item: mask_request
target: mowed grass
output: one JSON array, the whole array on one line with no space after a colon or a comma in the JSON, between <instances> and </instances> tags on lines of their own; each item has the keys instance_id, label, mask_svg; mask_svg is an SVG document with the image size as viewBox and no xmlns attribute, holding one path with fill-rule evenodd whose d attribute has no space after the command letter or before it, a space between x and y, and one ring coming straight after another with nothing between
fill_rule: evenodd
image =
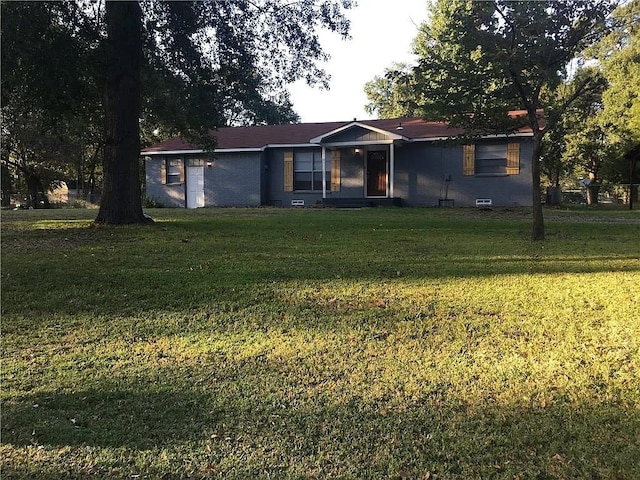
<instances>
[{"instance_id":1,"label":"mowed grass","mask_svg":"<svg viewBox=\"0 0 640 480\"><path fill-rule=\"evenodd\" d=\"M91 223L95 212L79 210L2 212L2 478L436 479L640 479L640 213L636 211L547 210L547 241L530 242L530 214L527 210L425 209L305 210L265 209L152 210L156 223L150 226L96 227Z\"/></svg>"}]
</instances>

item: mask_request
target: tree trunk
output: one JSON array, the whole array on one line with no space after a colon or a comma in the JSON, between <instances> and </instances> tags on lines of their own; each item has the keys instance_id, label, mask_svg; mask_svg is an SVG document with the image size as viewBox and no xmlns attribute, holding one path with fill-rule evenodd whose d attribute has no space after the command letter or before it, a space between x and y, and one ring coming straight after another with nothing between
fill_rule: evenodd
<instances>
[{"instance_id":1,"label":"tree trunk","mask_svg":"<svg viewBox=\"0 0 640 480\"><path fill-rule=\"evenodd\" d=\"M124 224L145 223L149 220L143 215L139 172L140 164L139 120L141 109L141 80L140 75L142 60L142 12L138 2L122 1L107 1L105 19L107 30L106 52L105 121L105 142L103 162L103 187L98 216L95 221L104 224Z\"/></svg>"},{"instance_id":2,"label":"tree trunk","mask_svg":"<svg viewBox=\"0 0 640 480\"><path fill-rule=\"evenodd\" d=\"M542 150L542 141L543 135L539 132L535 130L534 134L533 149L531 161L532 181L532 213L533 219L532 240L537 241L545 240L543 211L542 206L542 193L540 175L541 177L540 166L540 157Z\"/></svg>"},{"instance_id":3,"label":"tree trunk","mask_svg":"<svg viewBox=\"0 0 640 480\"><path fill-rule=\"evenodd\" d=\"M596 205L599 203L598 199L601 186L599 183L591 183L586 187L587 199L587 205Z\"/></svg>"},{"instance_id":4,"label":"tree trunk","mask_svg":"<svg viewBox=\"0 0 640 480\"><path fill-rule=\"evenodd\" d=\"M28 168L24 171L25 173L27 186L30 202L30 207L35 208L50 208L50 203L47 195L45 191L41 180L34 170Z\"/></svg>"}]
</instances>

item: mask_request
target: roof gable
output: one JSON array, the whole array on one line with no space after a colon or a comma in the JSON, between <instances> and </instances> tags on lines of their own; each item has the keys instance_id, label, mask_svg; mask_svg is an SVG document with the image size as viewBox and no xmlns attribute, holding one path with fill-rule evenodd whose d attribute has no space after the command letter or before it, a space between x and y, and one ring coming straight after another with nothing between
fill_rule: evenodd
<instances>
[{"instance_id":1,"label":"roof gable","mask_svg":"<svg viewBox=\"0 0 640 480\"><path fill-rule=\"evenodd\" d=\"M319 136L311 139L309 143L320 144L371 142L387 142L395 140L406 139L402 136L371 125L354 121L349 124L343 126Z\"/></svg>"}]
</instances>

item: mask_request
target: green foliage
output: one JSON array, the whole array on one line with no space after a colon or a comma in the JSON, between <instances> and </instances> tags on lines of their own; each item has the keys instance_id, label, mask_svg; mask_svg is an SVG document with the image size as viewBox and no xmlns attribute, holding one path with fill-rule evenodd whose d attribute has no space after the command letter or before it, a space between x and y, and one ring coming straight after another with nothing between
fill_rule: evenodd
<instances>
[{"instance_id":1,"label":"green foliage","mask_svg":"<svg viewBox=\"0 0 640 480\"><path fill-rule=\"evenodd\" d=\"M70 2L1 2L2 12L2 162L23 179L32 200L42 195L58 181L78 178L95 182L101 138L102 118L99 80L97 76L97 52L92 26L84 23L78 15L78 5Z\"/></svg>"},{"instance_id":2,"label":"green foliage","mask_svg":"<svg viewBox=\"0 0 640 480\"><path fill-rule=\"evenodd\" d=\"M640 183L640 170L631 168L625 154L640 144L640 27L640 1L634 0L625 4L614 12L616 27L612 34L601 42L599 50L603 73L609 83L602 99L602 110L598 113L597 121L607 135L607 141L611 148L611 161L604 165L603 173L609 180L625 183Z\"/></svg>"},{"instance_id":3,"label":"green foliage","mask_svg":"<svg viewBox=\"0 0 640 480\"><path fill-rule=\"evenodd\" d=\"M416 107L414 99L414 92L410 85L412 75L413 67L407 64L397 63L386 69L383 76L377 76L371 81L366 83L364 89L366 95L369 103L364 107L368 114L375 115L379 118L391 118L419 116L422 113Z\"/></svg>"},{"instance_id":4,"label":"green foliage","mask_svg":"<svg viewBox=\"0 0 640 480\"><path fill-rule=\"evenodd\" d=\"M372 209L360 211L260 209L156 210L154 226L109 228L94 226L87 211L4 212L2 222L2 440L0 449L3 478L300 478L439 479L497 478L630 479L640 477L640 383L640 300L637 287L640 274L639 213L582 209L549 211L548 241L532 244L526 233L529 212L518 210L434 209Z\"/></svg>"},{"instance_id":5,"label":"green foliage","mask_svg":"<svg viewBox=\"0 0 640 480\"><path fill-rule=\"evenodd\" d=\"M602 83L597 76L585 75L568 87L564 81L568 79L568 67L574 58L604 35L606 26L605 19L614 7L615 1L578 0L559 2L552 1L518 2L500 0L484 2L465 0L436 0L431 2L429 20L422 25L415 43L415 49L420 61L403 85L410 85L417 105L426 119L444 121L465 129L467 136L510 133L524 126L531 128L534 139L532 164L533 206L532 239L544 239L544 227L541 204L540 163L543 153L542 141L547 134L558 127L565 112L579 99L601 89ZM508 114L513 110L521 110L521 115ZM544 109L544 122L541 114Z\"/></svg>"}]
</instances>

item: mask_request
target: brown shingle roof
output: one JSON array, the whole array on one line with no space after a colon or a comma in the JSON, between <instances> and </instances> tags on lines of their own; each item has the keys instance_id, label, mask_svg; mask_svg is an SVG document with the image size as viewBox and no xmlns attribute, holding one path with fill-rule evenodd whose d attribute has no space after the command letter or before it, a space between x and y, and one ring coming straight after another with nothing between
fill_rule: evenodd
<instances>
[{"instance_id":1,"label":"brown shingle roof","mask_svg":"<svg viewBox=\"0 0 640 480\"><path fill-rule=\"evenodd\" d=\"M217 149L260 149L266 146L309 144L311 139L321 136L351 124L357 121L345 121L341 122L309 123L240 127L225 127L211 132L217 139ZM449 137L461 134L463 130L456 128L450 128L446 123L438 122L428 122L420 118L396 118L392 119L362 120L357 123L400 135L411 140L424 140ZM143 154L151 154L172 151L199 150L200 148L190 144L182 138L176 137L141 150ZM403 130L396 130L401 123Z\"/></svg>"}]
</instances>

